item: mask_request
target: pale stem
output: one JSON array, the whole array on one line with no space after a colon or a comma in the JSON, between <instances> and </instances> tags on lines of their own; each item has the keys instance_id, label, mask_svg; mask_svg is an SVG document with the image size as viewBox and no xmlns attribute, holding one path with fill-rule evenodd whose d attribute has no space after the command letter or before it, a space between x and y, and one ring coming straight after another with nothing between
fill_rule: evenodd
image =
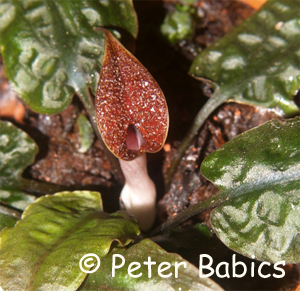
<instances>
[{"instance_id":1,"label":"pale stem","mask_svg":"<svg viewBox=\"0 0 300 291\"><path fill-rule=\"evenodd\" d=\"M152 226L155 220L156 214L156 190L153 181L149 178L147 170L147 162L146 155L145 153L131 161L120 160L120 165L124 175L125 179L125 184L121 192L121 198L127 212L135 216L139 221L139 226L141 230L145 231L149 230Z\"/></svg>"}]
</instances>

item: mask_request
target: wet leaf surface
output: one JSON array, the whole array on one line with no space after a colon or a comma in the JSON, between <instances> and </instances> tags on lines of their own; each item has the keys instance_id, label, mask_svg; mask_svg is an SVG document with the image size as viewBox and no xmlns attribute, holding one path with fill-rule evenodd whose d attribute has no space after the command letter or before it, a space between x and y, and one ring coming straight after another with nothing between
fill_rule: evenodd
<instances>
[{"instance_id":1,"label":"wet leaf surface","mask_svg":"<svg viewBox=\"0 0 300 291\"><path fill-rule=\"evenodd\" d=\"M25 190L22 184L25 180L21 176L26 167L34 162L35 156L38 150L37 146L33 140L24 132L16 127L10 122L0 121L0 201L17 208L23 210L31 203L35 200L35 196L27 195L23 192Z\"/></svg>"},{"instance_id":2,"label":"wet leaf surface","mask_svg":"<svg viewBox=\"0 0 300 291\"><path fill-rule=\"evenodd\" d=\"M224 37L197 56L192 65L190 72L193 76L214 81L215 93L213 98L225 100L233 100L259 106L274 108L278 106L288 115L292 115L300 111L293 101L293 97L300 85L300 71L298 51L299 47L300 27L298 16L298 2L290 0L282 1L269 1L257 12L248 18L239 26L233 29Z\"/></svg>"},{"instance_id":3,"label":"wet leaf surface","mask_svg":"<svg viewBox=\"0 0 300 291\"><path fill-rule=\"evenodd\" d=\"M193 43L181 44L177 47L168 47L158 34L159 26L163 22L164 10L161 3L149 1L136 1L135 6L139 15L139 36L137 44L137 57L150 71L163 89L167 99L171 115L171 126L168 142L172 145L182 138L197 112L204 102L204 97L199 98L199 88L203 85L186 75L189 65L185 58L187 53L190 60L196 54ZM37 145L43 145L43 149L38 156L38 166L30 173L26 171L26 177L30 177L33 172L35 179L55 181L60 184L74 185L78 182L83 182L84 187L93 187L98 190L100 184L107 185L108 194L102 201L109 206L116 201L118 206L118 194L121 189L114 190L110 189L111 181L110 169L101 147L97 141L89 151L79 157L77 151L80 147L80 140L76 123L73 114L77 115L78 111L69 110L58 117L51 116L30 116L29 129L25 129L35 140L37 131L44 132L40 137L45 140ZM205 1L200 2L203 6L199 6L197 11L204 14L195 36L202 49L207 46L227 32L233 23L237 24L248 15L247 9L237 5L236 1ZM244 117L249 118L248 124L255 115L252 111L225 105L219 114L213 115L219 120L211 119L208 125L204 125L205 131L200 134L195 145L196 150L201 143L200 139L212 135L213 141L205 141L207 153L210 149L214 149L230 136L240 129L246 127L243 122ZM287 266L284 280L272 279L261 279L248 277L238 280L213 278L226 290L238 290L242 288L249 290L294 290L299 280L299 264ZM185 259L197 265L199 253L210 253L217 262L227 260L230 250L217 239L205 243L205 250L199 247L204 240L200 237L195 238L186 233L180 233L174 238L166 237L179 247L171 250L183 255ZM189 201L189 196L183 195L179 197L173 196L168 198L168 212L170 216L176 212L176 206L188 205L211 194L217 187L206 184L201 187L201 193L196 193ZM162 178L160 174L163 155L159 154L149 155L149 167L150 173L159 187L160 197L164 195ZM193 163L198 164L192 144L185 156L188 171L193 168ZM179 176L171 183L178 183L178 188L190 181ZM199 219L209 221L209 212ZM240 118L234 113L238 109L241 113ZM198 218L188 222L192 224L198 222ZM3 88L0 83L0 100ZM231 127L230 123L235 121L239 122ZM251 259L240 256L243 261ZM170 250L166 245L162 245L164 249ZM183 174L185 167L181 167ZM114 192L114 199L110 196ZM208 93L209 88L204 87ZM86 115L86 111L80 112ZM221 130L221 138L218 134ZM72 147L67 141L71 141ZM49 149L50 154L46 155Z\"/></svg>"},{"instance_id":4,"label":"wet leaf surface","mask_svg":"<svg viewBox=\"0 0 300 291\"><path fill-rule=\"evenodd\" d=\"M136 38L137 30L136 16L131 1L110 1L105 4L100 1L35 1L31 2L25 1L10 1L2 0L0 4L0 16L1 20L0 33L0 39L1 51L5 64L6 75L11 82L14 88L28 105L35 111L43 113L57 113L66 108L75 92L80 92L86 96L86 88L90 86L95 93L99 76L103 51L103 38L101 34L92 29L97 26L111 26L127 30L132 36Z\"/></svg>"},{"instance_id":5,"label":"wet leaf surface","mask_svg":"<svg viewBox=\"0 0 300 291\"><path fill-rule=\"evenodd\" d=\"M32 290L43 289L60 290L64 289L76 290L87 275L79 269L79 262L82 256L89 253L95 253L101 258L108 253L114 241L120 245L127 245L139 232L136 221L131 218L124 212L109 214L103 212L101 199L99 192L79 191L58 193L52 196L48 195L39 199L28 207L23 214L22 219L16 226L10 229L5 229L1 232L0 247L0 277L1 287L5 290Z\"/></svg>"},{"instance_id":6,"label":"wet leaf surface","mask_svg":"<svg viewBox=\"0 0 300 291\"><path fill-rule=\"evenodd\" d=\"M285 265L285 276L282 278L275 278L271 276L268 278L263 278L258 275L257 270L261 262L254 259L248 258L229 249L212 231L208 232L206 227L202 224L198 223L198 225L194 219L194 223L174 231L167 236L160 235L159 236L151 238L164 249L169 252L175 252L194 265L199 267L199 254L208 254L213 258L212 267L215 271L219 263L223 263L223 265L220 269L220 274L225 274L224 262L229 263L229 274L230 278L225 277L222 278L215 273L210 278L220 285L225 290L264 290L271 291L280 290L279 288L290 291L295 284L300 281L299 270L300 264L291 265ZM232 278L233 272L232 263L233 255L235 255L237 262L243 262L246 266L247 272L243 278ZM269 274L278 273L275 269L273 265L268 266L264 264L263 271L264 274ZM251 267L254 263L255 267L255 278L251 277ZM237 271L242 273L242 269L239 265Z\"/></svg>"},{"instance_id":7,"label":"wet leaf surface","mask_svg":"<svg viewBox=\"0 0 300 291\"><path fill-rule=\"evenodd\" d=\"M300 123L299 118L285 121L272 121L238 136L224 145L222 148L208 156L201 165L201 173L222 190L219 195L227 196L228 202L212 211L211 222L214 230L221 240L230 248L249 257L274 262L284 260L288 263L295 263L300 261L299 237L300 213L300 184L299 180L300 170L300 141L299 137Z\"/></svg>"},{"instance_id":8,"label":"wet leaf surface","mask_svg":"<svg viewBox=\"0 0 300 291\"><path fill-rule=\"evenodd\" d=\"M205 121L215 109L223 103L231 100L268 108L279 108L288 116L292 116L300 112L294 100L300 85L299 45L297 40L300 36L300 26L298 16L298 2L291 0L279 1L269 1L254 14L237 27L233 29L224 37L199 54L194 61L190 69L190 74L200 80L204 81L215 92L198 113L190 129L181 143L166 175L166 186L170 187L170 181L185 151Z\"/></svg>"}]
</instances>

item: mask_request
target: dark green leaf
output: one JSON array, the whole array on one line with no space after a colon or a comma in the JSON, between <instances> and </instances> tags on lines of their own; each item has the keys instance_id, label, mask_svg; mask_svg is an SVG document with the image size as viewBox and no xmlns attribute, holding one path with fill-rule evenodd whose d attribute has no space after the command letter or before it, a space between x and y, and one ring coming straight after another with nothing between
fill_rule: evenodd
<instances>
[{"instance_id":1,"label":"dark green leaf","mask_svg":"<svg viewBox=\"0 0 300 291\"><path fill-rule=\"evenodd\" d=\"M201 109L197 115L192 127L179 147L166 176L166 185L170 184L173 175L186 149L205 121L216 108L223 103L232 100L258 106L281 109L288 116L298 113L299 109L293 100L294 96L300 87L300 55L299 44L300 34L299 1L289 0L269 0L261 9L247 19L240 25L232 30L221 39L200 53L194 61L190 69L190 74L211 84L215 90L213 95Z\"/></svg>"},{"instance_id":2,"label":"dark green leaf","mask_svg":"<svg viewBox=\"0 0 300 291\"><path fill-rule=\"evenodd\" d=\"M201 165L201 173L210 180L222 190L220 194L226 197L229 201L214 210L211 216L211 221L214 231L226 245L236 251L253 258L275 262L284 260L288 263L300 262L300 140L299 136L300 130L300 118L284 121L271 121L238 136L224 145L221 149L208 156Z\"/></svg>"},{"instance_id":3,"label":"dark green leaf","mask_svg":"<svg viewBox=\"0 0 300 291\"><path fill-rule=\"evenodd\" d=\"M12 184L22 173L25 167L33 163L35 155L38 151L38 149L35 143L26 133L21 130L17 128L10 122L5 122L0 120L0 173L1 185L3 185L4 181L8 184ZM8 182L11 180L13 182Z\"/></svg>"},{"instance_id":4,"label":"dark green leaf","mask_svg":"<svg viewBox=\"0 0 300 291\"><path fill-rule=\"evenodd\" d=\"M22 177L22 174L25 168L34 162L35 156L38 151L38 148L34 141L24 132L16 127L11 122L0 121L0 201L19 209L23 210L36 199L29 193L54 193L65 189L63 187L56 185L33 180L29 180Z\"/></svg>"},{"instance_id":5,"label":"dark green leaf","mask_svg":"<svg viewBox=\"0 0 300 291\"><path fill-rule=\"evenodd\" d=\"M25 210L21 221L14 227L10 229L5 229L1 232L0 243L0 281L4 290L76 290L85 278L86 274L80 270L79 265L80 258L84 255L90 253L95 253L101 258L108 253L114 241L122 245L127 245L139 232L136 221L123 212L119 212L109 215L102 211L102 204L99 193L86 191L60 192L52 196L48 195L39 199Z\"/></svg>"},{"instance_id":6,"label":"dark green leaf","mask_svg":"<svg viewBox=\"0 0 300 291\"><path fill-rule=\"evenodd\" d=\"M0 232L3 228L8 227L13 227L18 219L4 214L0 213Z\"/></svg>"},{"instance_id":7,"label":"dark green leaf","mask_svg":"<svg viewBox=\"0 0 300 291\"><path fill-rule=\"evenodd\" d=\"M124 290L130 291L151 290L159 291L174 290L180 290L184 291L191 290L207 291L218 290L224 290L208 278L200 278L198 269L188 262L184 260L177 254L168 253L149 239L145 239L137 244L132 246L127 249L115 249L101 260L101 266L98 271L89 275L79 290L83 291L100 290L98 291L109 290L113 291ZM134 275L142 274L139 278L132 278L128 273L128 266L134 262L141 264L140 268L132 273ZM112 272L113 260L115 265L120 265L123 260L119 257L114 257L114 255L119 255L123 257L125 263L123 267L115 270L115 276L112 278ZM163 262L170 263L170 268L158 275L158 267ZM151 268L151 278L149 278L148 267L144 262L148 261L149 256L152 262L157 262ZM175 263L181 264L178 268L178 278L175 278ZM161 274L166 275L173 273L167 278L162 278ZM162 265L161 267L167 268L167 265ZM186 268L183 267L186 263ZM136 268L136 265L131 266Z\"/></svg>"},{"instance_id":8,"label":"dark green leaf","mask_svg":"<svg viewBox=\"0 0 300 291\"><path fill-rule=\"evenodd\" d=\"M300 32L299 9L299 1L291 0L269 0L260 10L236 28L232 30L224 37L198 55L192 65L190 72L193 76L209 79L216 83L216 89L213 98L222 98L223 102L231 99L260 106L273 108L279 107L288 115L296 114L299 110L293 100L293 96L300 87L300 70L299 47Z\"/></svg>"},{"instance_id":9,"label":"dark green leaf","mask_svg":"<svg viewBox=\"0 0 300 291\"><path fill-rule=\"evenodd\" d=\"M7 76L16 90L32 109L41 113L57 113L66 108L75 92L80 93L84 99L89 85L95 93L100 71L103 48L103 35L92 28L99 26L108 26L127 30L135 38L137 34L137 21L131 0L113 1L76 0L70 1L45 1L39 0L35 1L17 0L12 1L0 0L0 39L1 53L3 57Z\"/></svg>"},{"instance_id":10,"label":"dark green leaf","mask_svg":"<svg viewBox=\"0 0 300 291\"><path fill-rule=\"evenodd\" d=\"M0 200L19 209L23 210L36 199L32 195L26 195L21 190L21 185L24 180L21 176L25 168L34 162L35 155L38 151L38 147L30 137L26 133L19 129L9 122L0 121Z\"/></svg>"}]
</instances>

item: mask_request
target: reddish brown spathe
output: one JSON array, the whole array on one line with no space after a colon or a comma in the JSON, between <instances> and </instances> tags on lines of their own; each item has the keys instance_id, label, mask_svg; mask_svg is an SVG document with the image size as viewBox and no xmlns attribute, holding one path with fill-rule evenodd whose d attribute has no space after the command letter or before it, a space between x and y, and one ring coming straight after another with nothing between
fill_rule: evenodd
<instances>
[{"instance_id":1,"label":"reddish brown spathe","mask_svg":"<svg viewBox=\"0 0 300 291\"><path fill-rule=\"evenodd\" d=\"M167 135L169 122L168 110L164 96L160 88L147 69L106 30L104 30L106 42L105 43L105 50L99 82L96 95L96 114L98 126L102 137L106 145L111 152L119 158L125 160L132 160L136 157L144 152L154 153L160 150L164 144ZM141 134L144 141L138 151L132 150L128 150L126 143L127 131L130 124L136 128Z\"/></svg>"}]
</instances>

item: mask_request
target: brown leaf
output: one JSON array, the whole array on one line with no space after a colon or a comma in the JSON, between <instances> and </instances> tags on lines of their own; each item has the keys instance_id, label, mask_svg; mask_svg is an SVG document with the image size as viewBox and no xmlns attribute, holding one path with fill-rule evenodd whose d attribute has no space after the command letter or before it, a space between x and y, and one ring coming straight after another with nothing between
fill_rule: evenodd
<instances>
[{"instance_id":1,"label":"brown leaf","mask_svg":"<svg viewBox=\"0 0 300 291\"><path fill-rule=\"evenodd\" d=\"M102 67L96 95L96 114L98 126L102 137L106 145L113 154L124 160L132 160L144 152L156 152L160 150L164 144L167 135L169 119L167 105L163 93L155 80L147 70L130 52L126 50L112 34L104 29L106 42Z\"/></svg>"}]
</instances>

